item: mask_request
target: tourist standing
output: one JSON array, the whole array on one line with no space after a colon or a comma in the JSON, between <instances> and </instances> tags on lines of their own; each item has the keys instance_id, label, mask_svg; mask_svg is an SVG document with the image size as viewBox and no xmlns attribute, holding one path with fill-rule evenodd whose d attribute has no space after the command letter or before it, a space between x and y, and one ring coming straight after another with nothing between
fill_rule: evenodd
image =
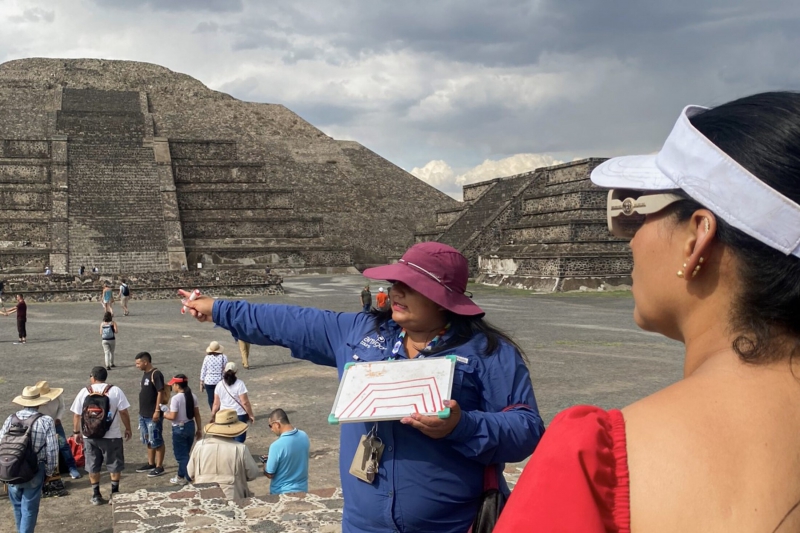
<instances>
[{"instance_id":1,"label":"tourist standing","mask_svg":"<svg viewBox=\"0 0 800 533\"><path fill-rule=\"evenodd\" d=\"M83 265L82 264L79 268L79 276L81 277L84 275L85 271L85 266Z\"/></svg>"},{"instance_id":2,"label":"tourist standing","mask_svg":"<svg viewBox=\"0 0 800 533\"><path fill-rule=\"evenodd\" d=\"M41 405L39 412L53 418L58 442L59 452L65 463L72 479L78 479L82 477L78 469L70 447L66 439L66 436L62 421L63 416L66 410L62 394L64 388L50 388L48 381L40 381L35 385L39 390L42 397L50 399L48 403Z\"/></svg>"},{"instance_id":3,"label":"tourist standing","mask_svg":"<svg viewBox=\"0 0 800 533\"><path fill-rule=\"evenodd\" d=\"M173 450L178 466L177 475L169 480L172 484L184 485L191 481L186 471L190 456L190 452L195 439L199 440L202 436L200 414L197 397L190 389L187 377L183 374L176 374L167 385L172 387L173 394L170 401L170 409L164 413L165 418L172 422L172 440Z\"/></svg>"},{"instance_id":4,"label":"tourist standing","mask_svg":"<svg viewBox=\"0 0 800 533\"><path fill-rule=\"evenodd\" d=\"M114 362L115 342L116 335L118 332L118 327L110 312L105 312L101 324L101 343L103 348L105 360L105 366L108 371L115 366Z\"/></svg>"},{"instance_id":5,"label":"tourist standing","mask_svg":"<svg viewBox=\"0 0 800 533\"><path fill-rule=\"evenodd\" d=\"M38 387L24 387L22 394L14 398L11 402L24 407L7 418L0 432L0 455L3 459L3 467L9 466L13 463L18 464L26 460L22 445L28 443L36 456L36 472L28 471L24 477L13 482L8 478L8 493L13 509L16 528L19 533L33 533L37 520L45 477L53 474L58 469L58 441L53 419L49 416L39 413L39 407L49 402L49 398L41 396ZM27 470L26 466L21 466L22 470Z\"/></svg>"},{"instance_id":6,"label":"tourist standing","mask_svg":"<svg viewBox=\"0 0 800 533\"><path fill-rule=\"evenodd\" d=\"M384 288L380 287L377 295L376 296L376 306L379 311L388 311L388 303L389 297Z\"/></svg>"},{"instance_id":7,"label":"tourist standing","mask_svg":"<svg viewBox=\"0 0 800 533\"><path fill-rule=\"evenodd\" d=\"M206 355L202 364L200 377L201 387L207 394L207 398L210 410L213 408L215 391L216 386L222 379L225 367L228 362L227 356L222 352L223 348L217 341L212 341L206 349Z\"/></svg>"},{"instance_id":8,"label":"tourist standing","mask_svg":"<svg viewBox=\"0 0 800 533\"><path fill-rule=\"evenodd\" d=\"M113 301L113 292L108 281L103 282L103 289L101 293L101 302L103 306L105 312L111 313L113 317L113 311L112 307Z\"/></svg>"},{"instance_id":9,"label":"tourist standing","mask_svg":"<svg viewBox=\"0 0 800 533\"><path fill-rule=\"evenodd\" d=\"M372 305L372 297L369 285L366 285L361 292L360 299L361 299L362 309L364 313L368 313L371 309Z\"/></svg>"},{"instance_id":10,"label":"tourist standing","mask_svg":"<svg viewBox=\"0 0 800 533\"><path fill-rule=\"evenodd\" d=\"M135 360L136 367L143 372L139 397L139 428L142 443L146 445L148 462L144 465L137 468L135 472L147 472L149 477L155 477L165 474L163 464L165 453L165 445L163 439L163 422L161 405L166 402L164 375L152 365L151 355L147 352L141 352L136 355Z\"/></svg>"},{"instance_id":11,"label":"tourist standing","mask_svg":"<svg viewBox=\"0 0 800 533\"><path fill-rule=\"evenodd\" d=\"M128 303L131 295L130 288L126 279L122 279L119 289L119 294L120 300L123 310L123 316L129 316Z\"/></svg>"},{"instance_id":12,"label":"tourist standing","mask_svg":"<svg viewBox=\"0 0 800 533\"><path fill-rule=\"evenodd\" d=\"M121 473L125 467L123 440L123 434L120 429L120 419L125 428L124 440L130 440L132 433L128 409L130 405L123 391L117 386L105 383L108 375L105 367L97 366L92 368L90 375L90 385L80 391L72 403L71 410L73 414L74 435L77 442L84 442L85 468L88 473L93 492L91 502L94 506L105 503L100 491L100 471L104 461L110 474L111 484L111 497L119 491Z\"/></svg>"},{"instance_id":13,"label":"tourist standing","mask_svg":"<svg viewBox=\"0 0 800 533\"><path fill-rule=\"evenodd\" d=\"M278 436L277 440L270 445L268 457L265 466L265 474L270 480L270 494L280 494L304 492L308 492L308 471L310 444L308 436L305 432L294 427L290 422L286 413L283 409L275 409L269 416L269 426L271 431Z\"/></svg>"},{"instance_id":14,"label":"tourist standing","mask_svg":"<svg viewBox=\"0 0 800 533\"><path fill-rule=\"evenodd\" d=\"M237 370L236 362L228 362L225 367L222 381L219 382L215 388L215 396L211 414L212 418L221 409L231 409L235 410L240 421L254 423L255 420L253 412L248 396L248 391L243 381L236 376ZM234 438L239 442L245 442L246 438L246 431Z\"/></svg>"},{"instance_id":15,"label":"tourist standing","mask_svg":"<svg viewBox=\"0 0 800 533\"><path fill-rule=\"evenodd\" d=\"M27 305L22 294L16 294L17 305L3 313L6 316L15 313L17 314L16 320L19 339L19 342L12 344L25 344L27 336L26 326L27 320Z\"/></svg>"},{"instance_id":16,"label":"tourist standing","mask_svg":"<svg viewBox=\"0 0 800 533\"><path fill-rule=\"evenodd\" d=\"M235 411L224 409L216 413L211 422L204 427L206 437L195 444L187 468L188 474L194 483L217 483L227 498L232 500L252 497L253 493L248 488L247 482L257 479L259 475L259 469L246 445L238 441L238 437L247 431L249 425L239 420Z\"/></svg>"}]
</instances>

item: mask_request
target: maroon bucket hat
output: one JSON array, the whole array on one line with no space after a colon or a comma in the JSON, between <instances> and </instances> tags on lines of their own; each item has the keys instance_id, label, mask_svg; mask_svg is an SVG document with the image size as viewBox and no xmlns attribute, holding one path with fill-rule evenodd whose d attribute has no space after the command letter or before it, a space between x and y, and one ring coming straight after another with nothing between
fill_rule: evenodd
<instances>
[{"instance_id":1,"label":"maroon bucket hat","mask_svg":"<svg viewBox=\"0 0 800 533\"><path fill-rule=\"evenodd\" d=\"M421 294L454 314L468 316L484 316L484 311L465 294L468 280L468 263L465 257L457 250L447 245L436 242L426 242L416 244L406 251L398 263L367 269L362 273L365 277L373 279L402 282Z\"/></svg>"}]
</instances>

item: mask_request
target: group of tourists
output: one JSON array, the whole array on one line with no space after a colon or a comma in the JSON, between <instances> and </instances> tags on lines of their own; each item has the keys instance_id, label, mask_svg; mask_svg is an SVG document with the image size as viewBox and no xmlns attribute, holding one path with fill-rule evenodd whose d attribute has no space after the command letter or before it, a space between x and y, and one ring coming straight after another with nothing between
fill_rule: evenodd
<instances>
[{"instance_id":1,"label":"group of tourists","mask_svg":"<svg viewBox=\"0 0 800 533\"><path fill-rule=\"evenodd\" d=\"M344 496L343 533L434 531L439 533L557 531L800 531L800 426L800 363L795 356L800 347L800 118L800 93L766 93L737 100L712 109L690 106L683 111L659 154L614 158L596 167L590 176L595 186L608 188L607 221L613 236L629 240L633 256L634 321L642 328L685 343L684 380L619 410L578 405L558 414L545 433L524 355L513 339L489 323L467 290L468 262L456 249L436 242L415 243L397 263L365 270L366 278L389 281L387 309L369 308L363 292L361 312L345 313L306 307L219 300L182 291L183 303L193 317L229 331L238 342L289 348L293 357L336 368L340 379L349 364L454 356L456 362L448 418L412 414L399 420L342 424L340 436L340 477ZM247 495L246 481L258 472L239 438L254 419L246 388L218 346L210 345L201 378L213 413L214 437L195 445L182 479L233 480L218 473L236 463L241 473L226 495ZM155 447L161 395L142 406L142 438ZM372 475L365 480L349 471L365 440L381 443L371 454ZM503 509L509 491L502 474L505 464L531 458ZM55 443L52 419L44 416L36 420L40 440ZM170 382L186 395L183 406L197 406L182 378ZM283 428L289 419L276 411L269 416L270 428ZM50 444L39 458L42 471L53 469ZM104 387L105 368L94 368L91 387ZM143 382L160 384L146 360ZM151 475L161 468L157 451L147 465ZM15 415L19 420L36 414L28 406ZM128 406L120 390L119 413ZM113 459L112 447L107 447L98 451ZM130 423L125 416L125 435L130 437Z\"/></svg>"}]
</instances>

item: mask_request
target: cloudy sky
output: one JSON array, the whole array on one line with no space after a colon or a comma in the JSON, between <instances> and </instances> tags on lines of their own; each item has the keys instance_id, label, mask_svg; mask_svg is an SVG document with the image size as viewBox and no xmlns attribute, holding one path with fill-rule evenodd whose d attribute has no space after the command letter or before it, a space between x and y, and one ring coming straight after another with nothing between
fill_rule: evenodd
<instances>
[{"instance_id":1,"label":"cloudy sky","mask_svg":"<svg viewBox=\"0 0 800 533\"><path fill-rule=\"evenodd\" d=\"M463 184L577 158L657 151L682 107L689 103L711 105L763 90L800 89L800 3L796 0L627 0L453 0L261 0L0 0L0 62L32 56L125 59L156 63L197 78L210 87L245 100L283 104L334 138L355 140L448 193L458 196Z\"/></svg>"}]
</instances>

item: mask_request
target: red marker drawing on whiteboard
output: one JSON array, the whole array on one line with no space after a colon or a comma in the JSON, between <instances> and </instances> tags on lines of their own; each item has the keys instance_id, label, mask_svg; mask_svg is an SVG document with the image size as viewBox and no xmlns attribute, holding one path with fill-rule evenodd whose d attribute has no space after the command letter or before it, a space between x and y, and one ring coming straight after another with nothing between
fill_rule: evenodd
<instances>
[{"instance_id":1,"label":"red marker drawing on whiteboard","mask_svg":"<svg viewBox=\"0 0 800 533\"><path fill-rule=\"evenodd\" d=\"M192 301L196 299L200 294L200 293L199 289L194 289L191 293L188 299L188 301ZM185 305L184 305L181 310L181 314L185 314L187 310L187 306Z\"/></svg>"}]
</instances>

